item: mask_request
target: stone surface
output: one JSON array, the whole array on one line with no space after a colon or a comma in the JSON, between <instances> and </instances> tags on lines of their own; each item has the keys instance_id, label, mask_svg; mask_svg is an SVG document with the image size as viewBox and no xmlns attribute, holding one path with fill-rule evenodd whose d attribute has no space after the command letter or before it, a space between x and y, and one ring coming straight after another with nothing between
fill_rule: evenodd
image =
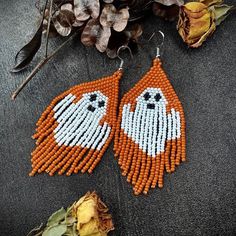
<instances>
[{"instance_id":1,"label":"stone surface","mask_svg":"<svg viewBox=\"0 0 236 236\"><path fill-rule=\"evenodd\" d=\"M0 151L1 155L0 162L1 169L0 174L0 235L26 235L30 229L46 221L50 214L61 207L69 205L89 190L96 190L109 207L113 215L116 229L111 235L137 236L148 235L236 235L236 164L235 160L236 152L235 121L236 83L235 79L236 69L236 16L232 15L219 27L211 38L200 48L195 50L189 49L182 42L173 24L151 17L146 21L144 38L148 38L154 31L162 30L166 36L164 55L162 57L164 67L185 109L187 125L187 153L188 161L180 166L174 174L165 176L165 184L163 190L155 189L147 196L134 197L131 187L121 175L112 151L112 144L92 176L79 174L70 177L60 176L51 177L43 174L28 178L30 167L30 153L35 146L31 136L34 132L35 124L43 110L56 95L76 84L93 80L102 76L111 74L119 65L118 60L109 60L106 56L99 53L93 48L84 48L78 39L70 43L47 64L28 85L14 103L10 99L10 95L28 74L42 54L38 53L29 69L15 75L9 72L14 63L14 55L29 39L36 26L35 19L38 13L34 6L34 1L27 0L19 1L8 1L0 0L0 37ZM155 54L155 40L145 44L125 71L120 87L120 96L130 89L148 69ZM50 49L55 48L61 39L50 42Z\"/></svg>"}]
</instances>

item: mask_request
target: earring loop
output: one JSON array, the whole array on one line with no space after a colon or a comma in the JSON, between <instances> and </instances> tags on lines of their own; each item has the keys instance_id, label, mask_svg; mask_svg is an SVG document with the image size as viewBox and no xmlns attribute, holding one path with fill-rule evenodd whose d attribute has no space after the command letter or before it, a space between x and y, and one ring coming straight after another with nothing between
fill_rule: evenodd
<instances>
[{"instance_id":1,"label":"earring loop","mask_svg":"<svg viewBox=\"0 0 236 236\"><path fill-rule=\"evenodd\" d=\"M165 37L164 33L160 30L158 32L162 37L162 39L160 43L157 43L156 50L156 58L160 57L160 49L163 45L164 43ZM148 41L150 41L155 35L155 31L151 36Z\"/></svg>"},{"instance_id":2,"label":"earring loop","mask_svg":"<svg viewBox=\"0 0 236 236\"><path fill-rule=\"evenodd\" d=\"M160 44L157 44L156 51L156 58L160 57L160 48L163 46L164 42L165 36L163 32L159 30L160 31L158 31L161 36L162 36L162 40Z\"/></svg>"},{"instance_id":3,"label":"earring loop","mask_svg":"<svg viewBox=\"0 0 236 236\"><path fill-rule=\"evenodd\" d=\"M120 63L119 70L122 70L123 68L124 60L120 55L121 50L129 49L128 50L130 54L132 60L133 59L133 55L131 50L129 46L125 45L123 45L119 47L117 51L117 56L120 60Z\"/></svg>"}]
</instances>

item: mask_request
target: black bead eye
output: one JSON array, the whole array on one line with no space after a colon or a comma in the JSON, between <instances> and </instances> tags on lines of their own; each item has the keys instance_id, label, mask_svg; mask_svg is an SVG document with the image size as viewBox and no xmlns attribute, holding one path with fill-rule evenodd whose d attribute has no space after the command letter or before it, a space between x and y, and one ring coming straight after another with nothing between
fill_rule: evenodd
<instances>
[{"instance_id":1,"label":"black bead eye","mask_svg":"<svg viewBox=\"0 0 236 236\"><path fill-rule=\"evenodd\" d=\"M98 103L98 107L104 107L105 103L104 101L99 101Z\"/></svg>"},{"instance_id":2,"label":"black bead eye","mask_svg":"<svg viewBox=\"0 0 236 236\"><path fill-rule=\"evenodd\" d=\"M91 105L90 104L87 108L89 111L94 112L95 110L95 108Z\"/></svg>"},{"instance_id":3,"label":"black bead eye","mask_svg":"<svg viewBox=\"0 0 236 236\"><path fill-rule=\"evenodd\" d=\"M158 93L157 93L154 98L156 98L154 99L158 102L161 98L161 95Z\"/></svg>"},{"instance_id":4,"label":"black bead eye","mask_svg":"<svg viewBox=\"0 0 236 236\"><path fill-rule=\"evenodd\" d=\"M150 99L148 98L151 98L150 94L147 92L144 94L144 98L146 101Z\"/></svg>"},{"instance_id":5,"label":"black bead eye","mask_svg":"<svg viewBox=\"0 0 236 236\"><path fill-rule=\"evenodd\" d=\"M95 94L91 94L90 97L89 101L90 100L91 101L95 101L97 97L97 95Z\"/></svg>"}]
</instances>

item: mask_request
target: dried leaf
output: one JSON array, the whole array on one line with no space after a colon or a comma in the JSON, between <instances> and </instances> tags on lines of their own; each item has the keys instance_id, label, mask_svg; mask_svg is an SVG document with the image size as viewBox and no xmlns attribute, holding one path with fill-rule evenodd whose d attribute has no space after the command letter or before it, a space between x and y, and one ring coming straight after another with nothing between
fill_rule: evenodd
<instances>
[{"instance_id":1,"label":"dried leaf","mask_svg":"<svg viewBox=\"0 0 236 236\"><path fill-rule=\"evenodd\" d=\"M224 21L229 14L231 9L233 8L233 6L225 5L227 4L224 4L220 5L215 5L209 8L213 11L215 15L215 22L216 26L220 24L223 20Z\"/></svg>"},{"instance_id":2,"label":"dried leaf","mask_svg":"<svg viewBox=\"0 0 236 236\"><path fill-rule=\"evenodd\" d=\"M108 4L113 2L113 0L104 0L102 1Z\"/></svg>"},{"instance_id":3,"label":"dried leaf","mask_svg":"<svg viewBox=\"0 0 236 236\"><path fill-rule=\"evenodd\" d=\"M47 226L52 226L56 224L60 224L58 223L63 220L65 218L66 214L66 212L64 208L62 206L62 208L52 214L49 218L47 224Z\"/></svg>"},{"instance_id":4,"label":"dried leaf","mask_svg":"<svg viewBox=\"0 0 236 236\"><path fill-rule=\"evenodd\" d=\"M116 9L114 5L110 4L106 4L103 9L100 18L100 22L102 26L107 27L113 27L114 30L118 32L120 32L124 30L127 24L129 17L129 13L128 8L124 8L119 10Z\"/></svg>"},{"instance_id":5,"label":"dried leaf","mask_svg":"<svg viewBox=\"0 0 236 236\"><path fill-rule=\"evenodd\" d=\"M57 225L49 227L43 232L42 236L62 236L67 230L67 226L65 225Z\"/></svg>"},{"instance_id":6,"label":"dried leaf","mask_svg":"<svg viewBox=\"0 0 236 236\"><path fill-rule=\"evenodd\" d=\"M176 5L166 6L162 4L157 3L153 3L152 8L152 12L153 10L154 15L158 16L166 20L170 21L174 21L177 17L179 13L179 6Z\"/></svg>"},{"instance_id":7,"label":"dried leaf","mask_svg":"<svg viewBox=\"0 0 236 236\"><path fill-rule=\"evenodd\" d=\"M206 6L210 6L220 4L224 1L222 0L199 0L199 2L200 2L206 5Z\"/></svg>"},{"instance_id":8,"label":"dried leaf","mask_svg":"<svg viewBox=\"0 0 236 236\"><path fill-rule=\"evenodd\" d=\"M100 4L99 0L74 0L74 11L77 22L85 21L86 20L90 18L90 16L94 19L98 18L100 10Z\"/></svg>"},{"instance_id":9,"label":"dried leaf","mask_svg":"<svg viewBox=\"0 0 236 236\"><path fill-rule=\"evenodd\" d=\"M72 9L72 5L70 4L65 4L61 6L61 10L57 11L54 15L52 19L54 26L58 33L63 36L68 36L71 32L73 23L75 22L75 17L74 13Z\"/></svg>"},{"instance_id":10,"label":"dried leaf","mask_svg":"<svg viewBox=\"0 0 236 236\"><path fill-rule=\"evenodd\" d=\"M183 0L153 0L157 3L159 3L163 5L168 6L174 5L181 6L185 3L184 2Z\"/></svg>"},{"instance_id":11,"label":"dried leaf","mask_svg":"<svg viewBox=\"0 0 236 236\"><path fill-rule=\"evenodd\" d=\"M89 20L84 29L81 35L81 42L86 46L91 46L95 45L97 49L101 52L103 52L106 50L111 33L111 32L110 28L101 26L98 20L96 19L93 19Z\"/></svg>"},{"instance_id":12,"label":"dried leaf","mask_svg":"<svg viewBox=\"0 0 236 236\"><path fill-rule=\"evenodd\" d=\"M18 72L22 70L27 66L29 65L29 64L32 60L39 49L41 45L42 39L42 33L43 25L43 21L42 21L37 31L29 43L28 43L22 48L20 50L16 55L15 58L15 65L13 69L12 68L12 72Z\"/></svg>"}]
</instances>

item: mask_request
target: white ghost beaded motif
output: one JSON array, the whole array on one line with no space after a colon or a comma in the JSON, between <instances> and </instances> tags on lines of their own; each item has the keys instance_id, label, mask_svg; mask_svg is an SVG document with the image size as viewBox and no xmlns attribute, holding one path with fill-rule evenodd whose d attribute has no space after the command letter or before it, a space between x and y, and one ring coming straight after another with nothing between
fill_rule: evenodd
<instances>
[{"instance_id":1,"label":"white ghost beaded motif","mask_svg":"<svg viewBox=\"0 0 236 236\"><path fill-rule=\"evenodd\" d=\"M73 102L77 97L71 94L70 94L54 107L54 117L58 123L58 126L54 130L54 136L59 146L64 145L72 147L76 145L78 146L100 150L103 145L108 137L111 129L106 122L102 125L100 125L100 122L106 113L107 104L108 98L99 91L93 91L95 92L83 94L82 98L78 102L74 103Z\"/></svg>"},{"instance_id":2,"label":"white ghost beaded motif","mask_svg":"<svg viewBox=\"0 0 236 236\"><path fill-rule=\"evenodd\" d=\"M121 127L126 135L130 138L145 152L150 156L154 157L164 151L165 147L165 142L172 139L180 138L180 117L179 112L177 112L172 107L171 113L167 114L166 111L166 106L168 103L162 92L160 88L147 88L137 97L135 111L130 111L131 105L130 103L124 105L122 113L122 118Z\"/></svg>"},{"instance_id":3,"label":"white ghost beaded motif","mask_svg":"<svg viewBox=\"0 0 236 236\"><path fill-rule=\"evenodd\" d=\"M46 171L51 176L56 172L60 175L66 172L68 176L81 170L82 173L87 172L91 173L96 166L100 161L109 144L112 139L114 133L115 119L118 100L118 96L119 80L122 74L121 71L116 71L113 75L93 81L75 86L55 98L42 114L37 123L36 133L33 137L36 141L37 146L31 155L32 169L30 176Z\"/></svg>"}]
</instances>

